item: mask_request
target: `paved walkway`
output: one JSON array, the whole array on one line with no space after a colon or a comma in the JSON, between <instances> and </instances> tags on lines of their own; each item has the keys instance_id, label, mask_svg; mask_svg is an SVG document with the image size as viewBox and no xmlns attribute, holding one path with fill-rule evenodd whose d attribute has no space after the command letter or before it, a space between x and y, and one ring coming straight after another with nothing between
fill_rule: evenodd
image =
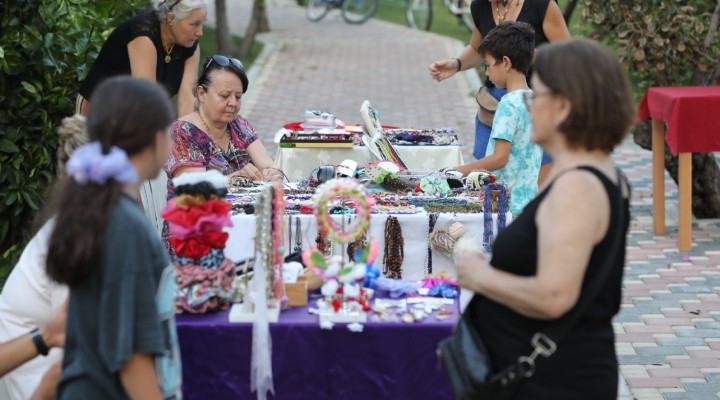
<instances>
[{"instance_id":1,"label":"paved walkway","mask_svg":"<svg viewBox=\"0 0 720 400\"><path fill-rule=\"evenodd\" d=\"M271 31L260 38L268 44L264 53L250 70L250 88L243 101L242 112L257 128L269 150L274 153L273 135L285 122L301 120L305 107L328 109L350 124L360 121L359 106L367 98L379 110L382 123L410 127L453 127L465 143L472 144L473 116L476 109L474 93L479 81L472 71L440 84L428 78L427 66L436 59L454 56L463 44L451 39L375 20L356 26L345 24L336 10L318 23L309 22L294 0L267 0ZM677 253L677 187L666 173L668 235L655 238L652 233L651 152L636 147L629 139L613 156L633 184L632 223L629 234L622 309L615 321L617 348L621 372L627 382L620 390L620 399L717 399L720 389L720 220L707 220L693 224L693 250L689 253ZM251 1L228 1L231 29L242 36L249 20ZM209 20L214 21L212 6Z\"/></svg>"}]
</instances>

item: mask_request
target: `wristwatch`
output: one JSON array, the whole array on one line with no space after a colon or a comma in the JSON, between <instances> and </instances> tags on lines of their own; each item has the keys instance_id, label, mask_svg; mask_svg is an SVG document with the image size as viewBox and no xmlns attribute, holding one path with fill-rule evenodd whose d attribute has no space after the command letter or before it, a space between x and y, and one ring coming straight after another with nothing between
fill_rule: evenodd
<instances>
[{"instance_id":1,"label":"wristwatch","mask_svg":"<svg viewBox=\"0 0 720 400\"><path fill-rule=\"evenodd\" d=\"M36 347L38 353L44 356L47 356L49 352L49 349L44 340L38 328L36 326L30 333L32 340Z\"/></svg>"}]
</instances>

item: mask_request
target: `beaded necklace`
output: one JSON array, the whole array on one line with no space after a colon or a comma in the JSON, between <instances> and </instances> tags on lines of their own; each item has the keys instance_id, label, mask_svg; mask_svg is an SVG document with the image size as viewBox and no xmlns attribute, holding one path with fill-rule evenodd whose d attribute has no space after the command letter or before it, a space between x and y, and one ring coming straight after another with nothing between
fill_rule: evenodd
<instances>
[{"instance_id":1,"label":"beaded necklace","mask_svg":"<svg viewBox=\"0 0 720 400\"><path fill-rule=\"evenodd\" d=\"M401 268L404 257L404 241L401 227L397 218L392 216L387 218L385 226L385 243L383 259L383 265L384 267L383 274L390 279L402 279L402 272Z\"/></svg>"}]
</instances>

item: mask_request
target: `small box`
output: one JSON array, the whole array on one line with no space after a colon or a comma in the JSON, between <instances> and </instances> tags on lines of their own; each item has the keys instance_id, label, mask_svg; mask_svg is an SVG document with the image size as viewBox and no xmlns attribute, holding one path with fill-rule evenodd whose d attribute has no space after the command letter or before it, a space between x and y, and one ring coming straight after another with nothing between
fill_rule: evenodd
<instances>
[{"instance_id":1,"label":"small box","mask_svg":"<svg viewBox=\"0 0 720 400\"><path fill-rule=\"evenodd\" d=\"M297 283L285 283L285 289L288 300L288 306L306 306L308 302L308 292L307 281L303 279L299 279Z\"/></svg>"}]
</instances>

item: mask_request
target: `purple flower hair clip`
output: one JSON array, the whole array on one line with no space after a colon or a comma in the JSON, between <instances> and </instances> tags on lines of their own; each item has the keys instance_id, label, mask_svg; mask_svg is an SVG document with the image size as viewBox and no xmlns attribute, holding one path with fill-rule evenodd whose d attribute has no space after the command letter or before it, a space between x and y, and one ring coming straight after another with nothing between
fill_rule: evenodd
<instances>
[{"instance_id":1,"label":"purple flower hair clip","mask_svg":"<svg viewBox=\"0 0 720 400\"><path fill-rule=\"evenodd\" d=\"M66 164L66 171L79 184L93 183L98 184L104 184L110 179L123 183L135 183L139 180L137 172L129 160L125 151L117 147L113 146L108 154L103 154L101 144L96 141L84 145L76 149Z\"/></svg>"}]
</instances>

